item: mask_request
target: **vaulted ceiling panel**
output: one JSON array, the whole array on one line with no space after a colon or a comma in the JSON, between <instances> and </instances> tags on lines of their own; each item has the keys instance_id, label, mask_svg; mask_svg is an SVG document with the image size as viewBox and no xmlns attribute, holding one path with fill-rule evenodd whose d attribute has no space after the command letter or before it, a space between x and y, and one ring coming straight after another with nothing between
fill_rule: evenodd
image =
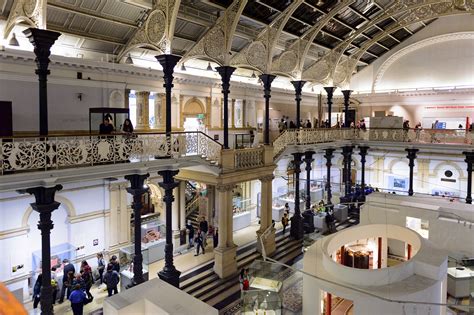
<instances>
[{"instance_id":1,"label":"vaulted ceiling panel","mask_svg":"<svg viewBox=\"0 0 474 315\"><path fill-rule=\"evenodd\" d=\"M126 39L128 33L130 32L131 28L126 26L99 20L95 20L95 22L90 26L89 33L102 36L124 40Z\"/></svg>"},{"instance_id":2,"label":"vaulted ceiling panel","mask_svg":"<svg viewBox=\"0 0 474 315\"><path fill-rule=\"evenodd\" d=\"M54 8L50 8L47 12L47 18L48 24L53 24L61 27L65 27L68 20L68 19L73 16L64 11L55 9Z\"/></svg>"},{"instance_id":3,"label":"vaulted ceiling panel","mask_svg":"<svg viewBox=\"0 0 474 315\"><path fill-rule=\"evenodd\" d=\"M82 45L81 47L87 49L97 51L104 51L106 52L113 53L115 46L114 44L110 43L101 42L90 40L85 40Z\"/></svg>"},{"instance_id":4,"label":"vaulted ceiling panel","mask_svg":"<svg viewBox=\"0 0 474 315\"><path fill-rule=\"evenodd\" d=\"M107 0L102 10L102 14L113 17L117 17L124 20L131 22L136 22L145 11L145 10L139 7L126 4L116 0Z\"/></svg>"},{"instance_id":5,"label":"vaulted ceiling panel","mask_svg":"<svg viewBox=\"0 0 474 315\"><path fill-rule=\"evenodd\" d=\"M80 15L74 15L70 23L69 27L71 30L80 31L86 31L87 28L90 23L92 23L93 19L94 18L87 17Z\"/></svg>"},{"instance_id":6,"label":"vaulted ceiling panel","mask_svg":"<svg viewBox=\"0 0 474 315\"><path fill-rule=\"evenodd\" d=\"M84 9L93 10L91 11L96 11L99 7L102 1L100 0L82 0L80 7Z\"/></svg>"}]
</instances>

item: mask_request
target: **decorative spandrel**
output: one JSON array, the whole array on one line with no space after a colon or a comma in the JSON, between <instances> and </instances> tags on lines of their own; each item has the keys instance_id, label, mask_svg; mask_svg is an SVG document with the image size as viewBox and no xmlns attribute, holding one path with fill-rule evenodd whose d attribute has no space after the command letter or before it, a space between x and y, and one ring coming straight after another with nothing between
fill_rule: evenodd
<instances>
[{"instance_id":1,"label":"decorative spandrel","mask_svg":"<svg viewBox=\"0 0 474 315\"><path fill-rule=\"evenodd\" d=\"M8 38L15 25L22 23L26 23L33 27L42 29L46 29L46 0L16 0L14 3L7 20L6 25L4 29L4 39Z\"/></svg>"}]
</instances>

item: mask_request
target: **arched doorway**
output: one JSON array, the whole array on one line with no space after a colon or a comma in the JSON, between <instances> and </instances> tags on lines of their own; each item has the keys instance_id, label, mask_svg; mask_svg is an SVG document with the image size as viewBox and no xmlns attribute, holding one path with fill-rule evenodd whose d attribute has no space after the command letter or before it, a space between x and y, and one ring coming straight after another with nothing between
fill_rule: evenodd
<instances>
[{"instance_id":1,"label":"arched doorway","mask_svg":"<svg viewBox=\"0 0 474 315\"><path fill-rule=\"evenodd\" d=\"M182 109L181 118L181 125L184 129L184 131L203 131L207 117L204 104L197 98L193 97L187 101L184 105Z\"/></svg>"}]
</instances>

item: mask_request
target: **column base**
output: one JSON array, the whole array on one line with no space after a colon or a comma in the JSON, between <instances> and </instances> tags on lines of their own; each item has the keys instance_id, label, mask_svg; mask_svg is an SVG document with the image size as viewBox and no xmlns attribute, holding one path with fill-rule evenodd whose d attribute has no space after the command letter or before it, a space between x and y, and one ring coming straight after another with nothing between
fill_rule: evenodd
<instances>
[{"instance_id":1,"label":"column base","mask_svg":"<svg viewBox=\"0 0 474 315\"><path fill-rule=\"evenodd\" d=\"M265 252L268 257L276 251L275 228L272 228L270 233L267 235L263 241L263 245L265 246ZM258 253L262 253L262 244L260 240L261 236L262 235L264 231L257 230L257 244L256 242L257 248Z\"/></svg>"},{"instance_id":2,"label":"column base","mask_svg":"<svg viewBox=\"0 0 474 315\"><path fill-rule=\"evenodd\" d=\"M297 215L295 214L291 219L290 232L290 236L294 238L295 239L299 240L303 239L304 235L304 230L303 219L301 215Z\"/></svg>"},{"instance_id":3,"label":"column base","mask_svg":"<svg viewBox=\"0 0 474 315\"><path fill-rule=\"evenodd\" d=\"M158 277L162 280L178 288L179 288L179 279L181 272L175 269L171 270L167 270L163 269L162 271L158 272Z\"/></svg>"},{"instance_id":4,"label":"column base","mask_svg":"<svg viewBox=\"0 0 474 315\"><path fill-rule=\"evenodd\" d=\"M222 248L218 247L219 248L214 249L214 272L222 279L237 274L237 267L236 254L237 246L235 245L231 247Z\"/></svg>"},{"instance_id":5,"label":"column base","mask_svg":"<svg viewBox=\"0 0 474 315\"><path fill-rule=\"evenodd\" d=\"M180 252L181 250L186 249L187 244L181 245L180 244L180 231L173 231L172 241L174 250L174 253Z\"/></svg>"}]
</instances>

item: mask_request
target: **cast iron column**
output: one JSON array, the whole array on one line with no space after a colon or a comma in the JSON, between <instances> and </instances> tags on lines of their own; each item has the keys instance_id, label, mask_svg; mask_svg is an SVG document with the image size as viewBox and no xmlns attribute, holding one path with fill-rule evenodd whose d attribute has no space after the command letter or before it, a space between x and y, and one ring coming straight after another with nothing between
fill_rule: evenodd
<instances>
[{"instance_id":1,"label":"cast iron column","mask_svg":"<svg viewBox=\"0 0 474 315\"><path fill-rule=\"evenodd\" d=\"M330 129L332 126L331 116L332 108L332 102L333 94L336 88L337 87L324 87L325 90L327 94L328 115L329 127Z\"/></svg>"},{"instance_id":2,"label":"cast iron column","mask_svg":"<svg viewBox=\"0 0 474 315\"><path fill-rule=\"evenodd\" d=\"M296 127L298 130L301 126L300 121L300 106L302 93L302 89L306 81L291 81L295 89L296 112Z\"/></svg>"},{"instance_id":3,"label":"cast iron column","mask_svg":"<svg viewBox=\"0 0 474 315\"><path fill-rule=\"evenodd\" d=\"M332 199L331 184L331 165L332 167L331 161L333 157L333 152L336 150L332 148L327 148L326 150L325 148L325 153L324 157L326 158L327 176L326 186L327 194L327 204L330 205L332 204L331 197Z\"/></svg>"},{"instance_id":4,"label":"cast iron column","mask_svg":"<svg viewBox=\"0 0 474 315\"><path fill-rule=\"evenodd\" d=\"M298 240L302 239L304 235L303 222L302 216L300 210L299 177L301 170L302 157L303 153L291 153L294 157L295 173L295 193L294 191L295 199L294 214L291 220L290 234L293 238Z\"/></svg>"},{"instance_id":5,"label":"cast iron column","mask_svg":"<svg viewBox=\"0 0 474 315\"><path fill-rule=\"evenodd\" d=\"M348 111L350 100L350 96L352 92L351 90L342 90L342 91L344 98L344 127L348 128L349 126L350 128L350 124L348 120L349 116Z\"/></svg>"},{"instance_id":6,"label":"cast iron column","mask_svg":"<svg viewBox=\"0 0 474 315\"><path fill-rule=\"evenodd\" d=\"M224 96L224 109L223 107L224 115L224 149L229 149L228 138L228 128L229 130L228 121L228 96L230 92L230 79L232 74L236 69L235 67L227 66L216 67L216 71L220 74L222 82L222 92Z\"/></svg>"},{"instance_id":7,"label":"cast iron column","mask_svg":"<svg viewBox=\"0 0 474 315\"><path fill-rule=\"evenodd\" d=\"M353 147L351 146L345 146L342 148L343 162L343 178L345 190L345 194L343 195L347 196L351 194L351 169L352 155Z\"/></svg>"},{"instance_id":8,"label":"cast iron column","mask_svg":"<svg viewBox=\"0 0 474 315\"><path fill-rule=\"evenodd\" d=\"M468 152L466 151L462 153L466 156L465 162L467 163L467 188L466 203L468 204L472 204L472 176L474 160L474 151L472 152Z\"/></svg>"},{"instance_id":9,"label":"cast iron column","mask_svg":"<svg viewBox=\"0 0 474 315\"><path fill-rule=\"evenodd\" d=\"M21 193L25 192L35 196L35 202L30 204L33 210L37 211L39 213L40 219L37 226L41 233L42 255L41 259L42 279L42 284L40 294L41 314L48 315L54 313L53 309L52 298L53 289L51 283L51 255L50 232L54 225L51 219L52 212L60 206L60 203L55 201L55 193L63 188L60 184L53 187L38 187L26 189L26 191L20 191Z\"/></svg>"},{"instance_id":10,"label":"cast iron column","mask_svg":"<svg viewBox=\"0 0 474 315\"><path fill-rule=\"evenodd\" d=\"M271 85L276 76L269 74L263 74L258 77L262 80L264 89L265 107L265 111L264 132L264 144L269 146L270 142L270 138L269 131L270 129L269 106L271 95Z\"/></svg>"},{"instance_id":11,"label":"cast iron column","mask_svg":"<svg viewBox=\"0 0 474 315\"><path fill-rule=\"evenodd\" d=\"M311 176L311 169L312 169L311 165L314 160L312 157L315 152L313 151L307 151L306 153L305 151L305 156L304 161L306 165L305 169L306 171L306 210L310 209L311 207L310 185Z\"/></svg>"},{"instance_id":12,"label":"cast iron column","mask_svg":"<svg viewBox=\"0 0 474 315\"><path fill-rule=\"evenodd\" d=\"M158 273L159 278L178 288L179 288L179 277L181 272L176 269L173 262L173 254L172 231L172 202L174 201L173 190L175 188L180 184L174 181L174 176L180 171L176 170L166 170L164 171L159 171L158 174L163 177L163 181L159 183L159 186L163 188L165 192L163 199L165 203L166 211L166 234L165 257L165 265L162 271Z\"/></svg>"},{"instance_id":13,"label":"cast iron column","mask_svg":"<svg viewBox=\"0 0 474 315\"><path fill-rule=\"evenodd\" d=\"M134 286L144 282L145 280L143 276L143 258L141 246L141 211L143 207L142 198L143 194L148 190L144 186L145 181L149 176L149 174L140 175L138 174L124 176L126 180L130 181L130 187L125 190L133 196L132 208L134 215L134 246L133 269L134 274L133 279L132 285Z\"/></svg>"},{"instance_id":14,"label":"cast iron column","mask_svg":"<svg viewBox=\"0 0 474 315\"><path fill-rule=\"evenodd\" d=\"M419 150L419 149L412 148L408 148L404 150L408 153L407 156L408 160L409 158L409 185L408 194L409 196L413 196L413 169L415 164L414 163L417 156L418 155L416 155Z\"/></svg>"},{"instance_id":15,"label":"cast iron column","mask_svg":"<svg viewBox=\"0 0 474 315\"><path fill-rule=\"evenodd\" d=\"M367 146L359 146L359 154L361 157L361 180L362 196L364 202L365 200L365 169L366 157L369 147Z\"/></svg>"},{"instance_id":16,"label":"cast iron column","mask_svg":"<svg viewBox=\"0 0 474 315\"><path fill-rule=\"evenodd\" d=\"M172 129L171 110L172 105L171 102L173 83L173 76L174 68L181 58L181 56L174 55L168 54L162 54L155 57L162 67L164 75L163 77L164 81L163 87L165 88L165 106L166 112L165 129L167 140L169 143L169 150L171 147L171 133Z\"/></svg>"},{"instance_id":17,"label":"cast iron column","mask_svg":"<svg viewBox=\"0 0 474 315\"><path fill-rule=\"evenodd\" d=\"M40 135L44 136L48 136L48 109L47 86L47 77L50 73L48 67L50 62L49 57L51 53L51 47L61 34L57 32L35 28L29 28L23 31L25 35L33 45L36 57L35 61L38 68L34 71L38 75L39 87L39 109Z\"/></svg>"}]
</instances>

